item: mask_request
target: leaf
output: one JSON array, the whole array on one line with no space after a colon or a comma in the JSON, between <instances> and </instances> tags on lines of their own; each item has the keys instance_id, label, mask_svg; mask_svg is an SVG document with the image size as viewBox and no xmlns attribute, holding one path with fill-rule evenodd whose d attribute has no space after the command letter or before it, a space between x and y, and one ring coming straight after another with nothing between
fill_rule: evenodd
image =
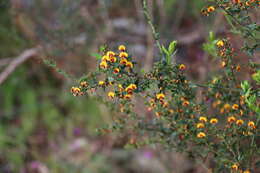
<instances>
[{"instance_id":1,"label":"leaf","mask_svg":"<svg viewBox=\"0 0 260 173\"><path fill-rule=\"evenodd\" d=\"M162 45L162 49L166 56L169 56L169 53L167 49L163 46Z\"/></svg>"},{"instance_id":2,"label":"leaf","mask_svg":"<svg viewBox=\"0 0 260 173\"><path fill-rule=\"evenodd\" d=\"M174 53L177 43L177 41L172 41L169 46L168 49L169 54L172 55Z\"/></svg>"},{"instance_id":3,"label":"leaf","mask_svg":"<svg viewBox=\"0 0 260 173\"><path fill-rule=\"evenodd\" d=\"M97 53L93 53L90 55L94 57L98 60L101 60L102 58L103 57L99 54Z\"/></svg>"}]
</instances>

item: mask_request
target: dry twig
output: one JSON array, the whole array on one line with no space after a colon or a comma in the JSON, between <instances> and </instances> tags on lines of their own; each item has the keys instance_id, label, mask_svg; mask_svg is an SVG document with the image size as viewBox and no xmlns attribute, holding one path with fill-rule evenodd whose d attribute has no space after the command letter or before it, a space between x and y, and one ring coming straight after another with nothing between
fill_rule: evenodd
<instances>
[{"instance_id":1,"label":"dry twig","mask_svg":"<svg viewBox=\"0 0 260 173\"><path fill-rule=\"evenodd\" d=\"M2 73L0 73L0 86L7 78L16 68L18 66L24 62L28 59L33 57L38 54L41 49L41 47L36 47L34 48L28 49L26 50L21 54L17 57L13 58L13 59L8 66L4 69Z\"/></svg>"}]
</instances>

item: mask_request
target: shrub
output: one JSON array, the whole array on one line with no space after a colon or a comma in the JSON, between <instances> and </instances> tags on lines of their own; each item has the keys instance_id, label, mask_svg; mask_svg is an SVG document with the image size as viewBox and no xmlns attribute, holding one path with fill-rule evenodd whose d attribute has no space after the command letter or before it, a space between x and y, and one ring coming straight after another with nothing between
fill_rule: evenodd
<instances>
[{"instance_id":1,"label":"shrub","mask_svg":"<svg viewBox=\"0 0 260 173\"><path fill-rule=\"evenodd\" d=\"M260 72L259 66L252 57L243 68L250 71L251 80L244 80L240 78L241 65L236 62L237 53L232 46L229 38L211 39L211 49L206 49L211 54L218 57L221 70L207 82L203 84L195 83L187 79L185 72L187 67L172 60L175 54L177 41L171 42L167 48L160 43L158 36L150 19L146 6L146 1L143 0L144 12L150 25L160 53L160 60L154 63L152 70L146 73L139 71L135 68L135 57L128 52L126 46L120 45L117 52L103 48L101 55L98 55L99 63L97 70L81 78L78 86L71 87L71 91L74 96L92 95L105 103L114 111L121 115L115 115L114 123L98 130L102 133L126 130L130 134L129 146L138 147L143 145L159 143L167 148L174 149L179 152L185 152L196 161L205 166L204 161L211 158L215 165L208 169L217 172L242 172L247 173L256 169L259 164L259 126L260 118L259 95ZM245 44L242 50L253 56L260 43L257 37L260 28L250 17L250 11L259 9L260 2L256 0L219 0L210 2L210 6L201 11L205 16L218 10L223 12L232 28L237 33L243 36ZM140 114L136 107L144 104L146 109ZM203 94L202 99L198 99L198 94L201 90Z\"/></svg>"}]
</instances>

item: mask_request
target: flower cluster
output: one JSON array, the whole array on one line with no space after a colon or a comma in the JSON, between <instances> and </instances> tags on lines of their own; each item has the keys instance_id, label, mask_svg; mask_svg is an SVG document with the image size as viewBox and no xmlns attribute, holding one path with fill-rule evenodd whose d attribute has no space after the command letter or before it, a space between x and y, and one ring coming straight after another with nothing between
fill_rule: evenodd
<instances>
[{"instance_id":1,"label":"flower cluster","mask_svg":"<svg viewBox=\"0 0 260 173\"><path fill-rule=\"evenodd\" d=\"M221 39L216 42L216 48L221 59L221 65L223 73L221 77L216 77L202 88L206 89L204 101L200 103L196 101L196 93L199 86L186 79L185 74L186 65L182 64L168 64L163 61L155 63L153 69L149 72L144 74L136 72L133 68L136 63L130 55L126 52L126 47L122 45L118 47L119 52L108 51L103 54L96 72L82 78L77 87L70 88L74 96L89 95L95 95L101 98L106 94L108 103L114 103L110 106L122 114L115 118L115 123L109 128L101 128L99 132L109 132L112 130L121 130L123 127L133 134L146 133L149 143L160 143L164 144L168 147L175 147L182 151L188 151L199 157L204 157L210 153L214 153L216 164L222 164L221 170L228 169L249 172L251 163L247 164L248 159L254 156L257 147L255 139L258 130L258 122L256 119L255 112L249 109L246 103L246 99L240 87L237 87L238 83L236 76L239 72L238 67L234 65L234 51L228 39ZM132 100L138 100L140 106L142 101L146 106L146 114L152 115L148 117L136 114L137 105ZM135 142L130 142L131 145L138 146L143 145L135 140ZM251 145L249 151L242 148L248 145L249 140ZM206 147L209 148L203 152L197 152ZM131 126L126 125L131 121ZM241 158L242 153L245 157Z\"/></svg>"},{"instance_id":2,"label":"flower cluster","mask_svg":"<svg viewBox=\"0 0 260 173\"><path fill-rule=\"evenodd\" d=\"M176 42L172 42L167 49L158 42L157 43L162 55L162 59L154 64L152 70L146 73L141 72L134 68L136 63L124 45L120 45L117 52L109 50L102 53L97 70L81 78L78 86L71 87L71 91L74 96L91 95L96 97L105 102L114 111L118 113L114 115L114 123L110 126L99 129L101 133L110 132L114 130L124 130L129 133L129 146L133 147L137 147L148 144L153 144L158 143L169 148L176 148L177 151L186 152L193 158L200 160L205 160L210 159L214 161L213 169L217 172L235 172L250 173L256 165L259 158L259 126L260 120L259 89L255 86L259 86L260 80L260 70L257 70L257 65L249 61L248 68L253 73L251 83L244 81L240 78L241 66L234 60L237 56L235 51L230 42L230 38L216 39L213 45L215 53L219 58L220 64L218 74L211 79L205 84L198 84L186 78L186 65L177 63L172 63L170 57L174 55ZM259 1L255 0L216 0L212 5L203 10L204 15L208 15L218 9L223 11L232 18L232 22L240 26L241 32L245 38L252 38L253 45L245 47L248 53L253 53L259 45L253 31L256 31L258 27L249 22L244 22L241 15L244 11L248 12L253 9L259 7ZM198 99L197 94L201 95L202 99ZM249 15L245 19L251 21ZM145 107L141 112L139 107ZM143 142L139 142L138 138L142 139Z\"/></svg>"}]
</instances>

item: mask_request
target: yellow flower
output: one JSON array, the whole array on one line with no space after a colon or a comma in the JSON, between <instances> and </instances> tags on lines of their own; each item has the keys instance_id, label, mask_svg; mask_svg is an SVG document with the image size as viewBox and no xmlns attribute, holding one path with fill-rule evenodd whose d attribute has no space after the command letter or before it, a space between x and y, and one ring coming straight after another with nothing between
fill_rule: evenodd
<instances>
[{"instance_id":1,"label":"yellow flower","mask_svg":"<svg viewBox=\"0 0 260 173\"><path fill-rule=\"evenodd\" d=\"M185 70L186 68L187 67L183 64L180 64L179 69L181 70Z\"/></svg>"},{"instance_id":2,"label":"yellow flower","mask_svg":"<svg viewBox=\"0 0 260 173\"><path fill-rule=\"evenodd\" d=\"M106 61L102 61L100 64L100 68L105 69L109 66L108 65Z\"/></svg>"},{"instance_id":3,"label":"yellow flower","mask_svg":"<svg viewBox=\"0 0 260 173\"><path fill-rule=\"evenodd\" d=\"M120 84L118 84L119 91L122 92L124 91L124 89L122 85Z\"/></svg>"},{"instance_id":4,"label":"yellow flower","mask_svg":"<svg viewBox=\"0 0 260 173\"><path fill-rule=\"evenodd\" d=\"M99 80L98 85L102 86L106 83L104 81L100 81Z\"/></svg>"},{"instance_id":5,"label":"yellow flower","mask_svg":"<svg viewBox=\"0 0 260 173\"><path fill-rule=\"evenodd\" d=\"M210 118L210 123L213 124L214 124L218 123L218 119L216 118L212 118L211 120Z\"/></svg>"},{"instance_id":6,"label":"yellow flower","mask_svg":"<svg viewBox=\"0 0 260 173\"><path fill-rule=\"evenodd\" d=\"M113 56L109 58L109 62L113 63L116 62L117 58Z\"/></svg>"},{"instance_id":7,"label":"yellow flower","mask_svg":"<svg viewBox=\"0 0 260 173\"><path fill-rule=\"evenodd\" d=\"M236 66L236 71L240 72L239 71L241 70L241 66L239 65Z\"/></svg>"},{"instance_id":8,"label":"yellow flower","mask_svg":"<svg viewBox=\"0 0 260 173\"><path fill-rule=\"evenodd\" d=\"M120 60L120 64L125 65L126 65L128 61L126 60L128 59L123 58Z\"/></svg>"},{"instance_id":9,"label":"yellow flower","mask_svg":"<svg viewBox=\"0 0 260 173\"><path fill-rule=\"evenodd\" d=\"M231 166L231 170L232 169L237 171L239 166L237 165L239 164L234 164Z\"/></svg>"},{"instance_id":10,"label":"yellow flower","mask_svg":"<svg viewBox=\"0 0 260 173\"><path fill-rule=\"evenodd\" d=\"M200 118L199 116L199 121L201 121L205 123L206 121L207 123L207 118L203 116L201 116Z\"/></svg>"},{"instance_id":11,"label":"yellow flower","mask_svg":"<svg viewBox=\"0 0 260 173\"><path fill-rule=\"evenodd\" d=\"M182 104L184 106L188 106L190 104L189 101L185 100Z\"/></svg>"},{"instance_id":12,"label":"yellow flower","mask_svg":"<svg viewBox=\"0 0 260 173\"><path fill-rule=\"evenodd\" d=\"M215 11L215 7L211 6L210 5L207 9L207 10L209 13Z\"/></svg>"},{"instance_id":13,"label":"yellow flower","mask_svg":"<svg viewBox=\"0 0 260 173\"><path fill-rule=\"evenodd\" d=\"M197 123L196 127L199 128L204 128L206 126L202 123Z\"/></svg>"},{"instance_id":14,"label":"yellow flower","mask_svg":"<svg viewBox=\"0 0 260 173\"><path fill-rule=\"evenodd\" d=\"M162 114L163 113L157 112L155 113L158 118L160 118Z\"/></svg>"},{"instance_id":15,"label":"yellow flower","mask_svg":"<svg viewBox=\"0 0 260 173\"><path fill-rule=\"evenodd\" d=\"M240 107L239 106L238 104L233 104L232 109L236 110Z\"/></svg>"},{"instance_id":16,"label":"yellow flower","mask_svg":"<svg viewBox=\"0 0 260 173\"><path fill-rule=\"evenodd\" d=\"M71 89L71 93L75 96L78 96L81 92L80 88L76 87L72 87Z\"/></svg>"},{"instance_id":17,"label":"yellow flower","mask_svg":"<svg viewBox=\"0 0 260 173\"><path fill-rule=\"evenodd\" d=\"M102 61L109 61L109 56L105 55L102 57Z\"/></svg>"},{"instance_id":18,"label":"yellow flower","mask_svg":"<svg viewBox=\"0 0 260 173\"><path fill-rule=\"evenodd\" d=\"M225 104L223 108L226 110L229 110L231 108L230 104L226 103L228 104Z\"/></svg>"},{"instance_id":19,"label":"yellow flower","mask_svg":"<svg viewBox=\"0 0 260 173\"><path fill-rule=\"evenodd\" d=\"M118 48L119 51L126 51L126 47L124 45L120 45Z\"/></svg>"},{"instance_id":20,"label":"yellow flower","mask_svg":"<svg viewBox=\"0 0 260 173\"><path fill-rule=\"evenodd\" d=\"M222 61L221 63L221 67L223 67L223 68L227 66L225 65L227 65L225 61Z\"/></svg>"},{"instance_id":21,"label":"yellow flower","mask_svg":"<svg viewBox=\"0 0 260 173\"><path fill-rule=\"evenodd\" d=\"M79 93L80 92L80 88L76 87L72 87L71 90L72 93Z\"/></svg>"},{"instance_id":22,"label":"yellow flower","mask_svg":"<svg viewBox=\"0 0 260 173\"><path fill-rule=\"evenodd\" d=\"M119 68L115 68L114 71L115 75L116 74L120 72L120 69Z\"/></svg>"},{"instance_id":23,"label":"yellow flower","mask_svg":"<svg viewBox=\"0 0 260 173\"><path fill-rule=\"evenodd\" d=\"M250 173L250 171L249 170L245 170L245 171L242 172L244 173Z\"/></svg>"},{"instance_id":24,"label":"yellow flower","mask_svg":"<svg viewBox=\"0 0 260 173\"><path fill-rule=\"evenodd\" d=\"M109 92L108 95L109 98L113 99L115 97L115 93L113 92Z\"/></svg>"},{"instance_id":25,"label":"yellow flower","mask_svg":"<svg viewBox=\"0 0 260 173\"><path fill-rule=\"evenodd\" d=\"M162 93L158 93L156 96L157 99L159 100L163 100L165 97L166 96Z\"/></svg>"},{"instance_id":26,"label":"yellow flower","mask_svg":"<svg viewBox=\"0 0 260 173\"><path fill-rule=\"evenodd\" d=\"M257 128L256 127L254 122L253 121L249 121L247 125L249 125L247 126L253 129Z\"/></svg>"},{"instance_id":27,"label":"yellow flower","mask_svg":"<svg viewBox=\"0 0 260 173\"><path fill-rule=\"evenodd\" d=\"M224 41L222 40L220 40L215 44L219 47L223 47L224 45Z\"/></svg>"},{"instance_id":28,"label":"yellow flower","mask_svg":"<svg viewBox=\"0 0 260 173\"><path fill-rule=\"evenodd\" d=\"M169 103L166 101L162 101L162 105L164 108L169 106Z\"/></svg>"},{"instance_id":29,"label":"yellow flower","mask_svg":"<svg viewBox=\"0 0 260 173\"><path fill-rule=\"evenodd\" d=\"M133 68L133 63L128 61L126 64L127 67L132 68Z\"/></svg>"},{"instance_id":30,"label":"yellow flower","mask_svg":"<svg viewBox=\"0 0 260 173\"><path fill-rule=\"evenodd\" d=\"M113 51L109 51L105 54L109 57L111 57L115 56L115 53Z\"/></svg>"},{"instance_id":31,"label":"yellow flower","mask_svg":"<svg viewBox=\"0 0 260 173\"><path fill-rule=\"evenodd\" d=\"M198 138L202 138L206 137L206 134L203 132L199 132L197 135Z\"/></svg>"},{"instance_id":32,"label":"yellow flower","mask_svg":"<svg viewBox=\"0 0 260 173\"><path fill-rule=\"evenodd\" d=\"M135 84L131 84L124 90L128 93L132 93L133 90L137 89L137 86Z\"/></svg>"},{"instance_id":33,"label":"yellow flower","mask_svg":"<svg viewBox=\"0 0 260 173\"><path fill-rule=\"evenodd\" d=\"M234 116L230 116L231 117L228 117L227 121L229 122L227 123L232 123L236 121L236 118Z\"/></svg>"},{"instance_id":34,"label":"yellow flower","mask_svg":"<svg viewBox=\"0 0 260 173\"><path fill-rule=\"evenodd\" d=\"M241 119L240 119L236 121L237 126L238 125L241 125L245 122Z\"/></svg>"},{"instance_id":35,"label":"yellow flower","mask_svg":"<svg viewBox=\"0 0 260 173\"><path fill-rule=\"evenodd\" d=\"M131 99L132 95L131 94L127 94L123 97L126 99Z\"/></svg>"},{"instance_id":36,"label":"yellow flower","mask_svg":"<svg viewBox=\"0 0 260 173\"><path fill-rule=\"evenodd\" d=\"M172 109L167 110L170 112L168 113L172 113L170 114L174 113L174 110Z\"/></svg>"},{"instance_id":37,"label":"yellow flower","mask_svg":"<svg viewBox=\"0 0 260 173\"><path fill-rule=\"evenodd\" d=\"M119 55L120 58L127 58L128 56L129 55L125 52L121 52Z\"/></svg>"},{"instance_id":38,"label":"yellow flower","mask_svg":"<svg viewBox=\"0 0 260 173\"><path fill-rule=\"evenodd\" d=\"M83 81L79 84L83 87L87 87L88 85L89 84L85 81Z\"/></svg>"}]
</instances>

